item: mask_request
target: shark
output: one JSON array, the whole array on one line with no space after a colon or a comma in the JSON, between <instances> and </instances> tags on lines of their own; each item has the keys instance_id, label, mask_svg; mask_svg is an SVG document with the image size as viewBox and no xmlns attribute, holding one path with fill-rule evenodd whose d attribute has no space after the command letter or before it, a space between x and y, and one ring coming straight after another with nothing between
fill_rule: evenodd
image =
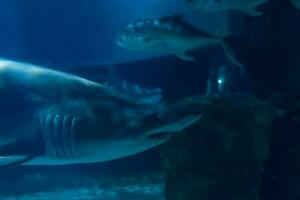
<instances>
[{"instance_id":1,"label":"shark","mask_svg":"<svg viewBox=\"0 0 300 200\"><path fill-rule=\"evenodd\" d=\"M1 59L0 66L0 167L4 168L20 165L62 165L92 163L108 161L136 154L169 141L174 133L179 132L192 125L202 117L203 111L195 109L181 107L174 104L155 104L137 100L127 95L92 81L70 74L25 63Z\"/></svg>"}]
</instances>

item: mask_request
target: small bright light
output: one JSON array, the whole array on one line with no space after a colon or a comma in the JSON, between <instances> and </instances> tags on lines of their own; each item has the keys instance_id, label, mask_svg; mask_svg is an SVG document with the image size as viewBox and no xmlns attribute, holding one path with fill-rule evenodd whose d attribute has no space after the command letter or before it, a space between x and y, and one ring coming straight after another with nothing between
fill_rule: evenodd
<instances>
[{"instance_id":1,"label":"small bright light","mask_svg":"<svg viewBox=\"0 0 300 200\"><path fill-rule=\"evenodd\" d=\"M223 80L222 79L218 79L218 83L221 84L223 83Z\"/></svg>"}]
</instances>

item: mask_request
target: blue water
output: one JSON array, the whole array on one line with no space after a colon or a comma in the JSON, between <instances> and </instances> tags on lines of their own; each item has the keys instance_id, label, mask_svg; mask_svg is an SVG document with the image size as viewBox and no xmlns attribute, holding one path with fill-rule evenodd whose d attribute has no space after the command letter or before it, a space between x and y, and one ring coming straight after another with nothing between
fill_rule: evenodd
<instances>
[{"instance_id":1,"label":"blue water","mask_svg":"<svg viewBox=\"0 0 300 200\"><path fill-rule=\"evenodd\" d=\"M22 166L0 171L1 178L0 183L0 194L1 199L73 199L102 199L106 200L133 199L152 199L159 200L163 199L164 182L159 167L159 159L156 153L150 151L142 154L125 159L102 163L97 164L79 165L60 167L22 167Z\"/></svg>"},{"instance_id":2,"label":"blue water","mask_svg":"<svg viewBox=\"0 0 300 200\"><path fill-rule=\"evenodd\" d=\"M144 0L146 1L132 0L129 2L121 0L96 0L88 1L76 0L72 1L48 0L44 1L32 0L25 1L13 0L5 0L0 2L0 23L3 31L0 34L0 41L1 45L0 50L1 57L5 57L54 67L60 66L62 67L96 65L103 64L118 63L152 57L162 53L131 53L123 50L115 45L115 35L124 26L139 18L186 13L189 18L196 24L204 25L207 29L215 31L220 23L226 19L214 15L210 15L204 18L196 12L188 12L186 7L181 0L177 0L171 3L163 0ZM209 23L205 20L209 18Z\"/></svg>"},{"instance_id":3,"label":"blue water","mask_svg":"<svg viewBox=\"0 0 300 200\"><path fill-rule=\"evenodd\" d=\"M176 101L188 97L200 95L216 95L245 94L267 99L273 92L277 92L298 97L300 93L299 28L300 14L284 0L275 0L264 9L267 14L261 18L249 18L236 12L202 13L190 9L180 0L70 0L0 0L0 58L21 61L74 74L90 80L107 84L112 88L124 92L124 82L131 87L137 87L151 91L159 91L154 98L142 95L147 102ZM80 165L47 167L19 166L9 169L0 170L0 200L11 200L51 199L63 200L67 199L74 200L86 199L95 200L165 200L164 191L165 181L160 158L156 148L136 155L103 163ZM239 70L225 58L222 47L211 47L194 51L195 61L191 62L183 61L165 52L157 52L139 53L126 51L115 44L116 35L122 27L136 19L156 16L178 14L184 14L187 21L197 27L213 33L230 28L239 36L247 38L246 44L238 41L236 47L239 56L246 66L246 74L240 74ZM288 199L289 191L286 174L288 167L283 164L286 159L289 145L297 146L298 137L293 133L299 133L298 121L293 123L286 119L277 123L280 128L276 129L270 159L267 164L263 179L262 194L265 200L277 200ZM107 74L109 66L113 67L119 79L111 79Z\"/></svg>"}]
</instances>

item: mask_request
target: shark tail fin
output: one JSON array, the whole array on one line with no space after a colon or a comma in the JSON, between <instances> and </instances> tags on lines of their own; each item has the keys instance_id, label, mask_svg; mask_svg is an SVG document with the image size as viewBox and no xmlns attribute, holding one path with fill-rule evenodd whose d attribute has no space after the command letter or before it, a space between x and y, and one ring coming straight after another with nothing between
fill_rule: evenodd
<instances>
[{"instance_id":1,"label":"shark tail fin","mask_svg":"<svg viewBox=\"0 0 300 200\"><path fill-rule=\"evenodd\" d=\"M5 157L0 156L0 169L5 169L18 166L23 164L35 158L35 156L3 156Z\"/></svg>"}]
</instances>

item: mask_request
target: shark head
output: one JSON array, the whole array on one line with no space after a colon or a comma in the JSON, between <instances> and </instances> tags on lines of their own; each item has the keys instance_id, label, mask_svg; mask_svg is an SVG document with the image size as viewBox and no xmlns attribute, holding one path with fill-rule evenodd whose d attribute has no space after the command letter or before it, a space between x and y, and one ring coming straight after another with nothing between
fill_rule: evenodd
<instances>
[{"instance_id":1,"label":"shark head","mask_svg":"<svg viewBox=\"0 0 300 200\"><path fill-rule=\"evenodd\" d=\"M137 141L143 146L147 149L161 144L169 140L171 136L175 133L179 132L190 126L200 119L203 113L199 111L193 111L175 108L175 107L165 109L161 110L148 114L141 119L141 125L139 128Z\"/></svg>"},{"instance_id":2,"label":"shark head","mask_svg":"<svg viewBox=\"0 0 300 200\"><path fill-rule=\"evenodd\" d=\"M202 117L202 111L193 111L172 106L155 109L138 109L138 111L129 109L124 110L120 109L117 109L119 115L113 116L113 122L108 116L100 115L95 117L94 122L76 135L81 135L75 147L80 156L89 159L84 162L97 162L111 160L135 154L167 142L173 134L181 131L190 126Z\"/></svg>"}]
</instances>

